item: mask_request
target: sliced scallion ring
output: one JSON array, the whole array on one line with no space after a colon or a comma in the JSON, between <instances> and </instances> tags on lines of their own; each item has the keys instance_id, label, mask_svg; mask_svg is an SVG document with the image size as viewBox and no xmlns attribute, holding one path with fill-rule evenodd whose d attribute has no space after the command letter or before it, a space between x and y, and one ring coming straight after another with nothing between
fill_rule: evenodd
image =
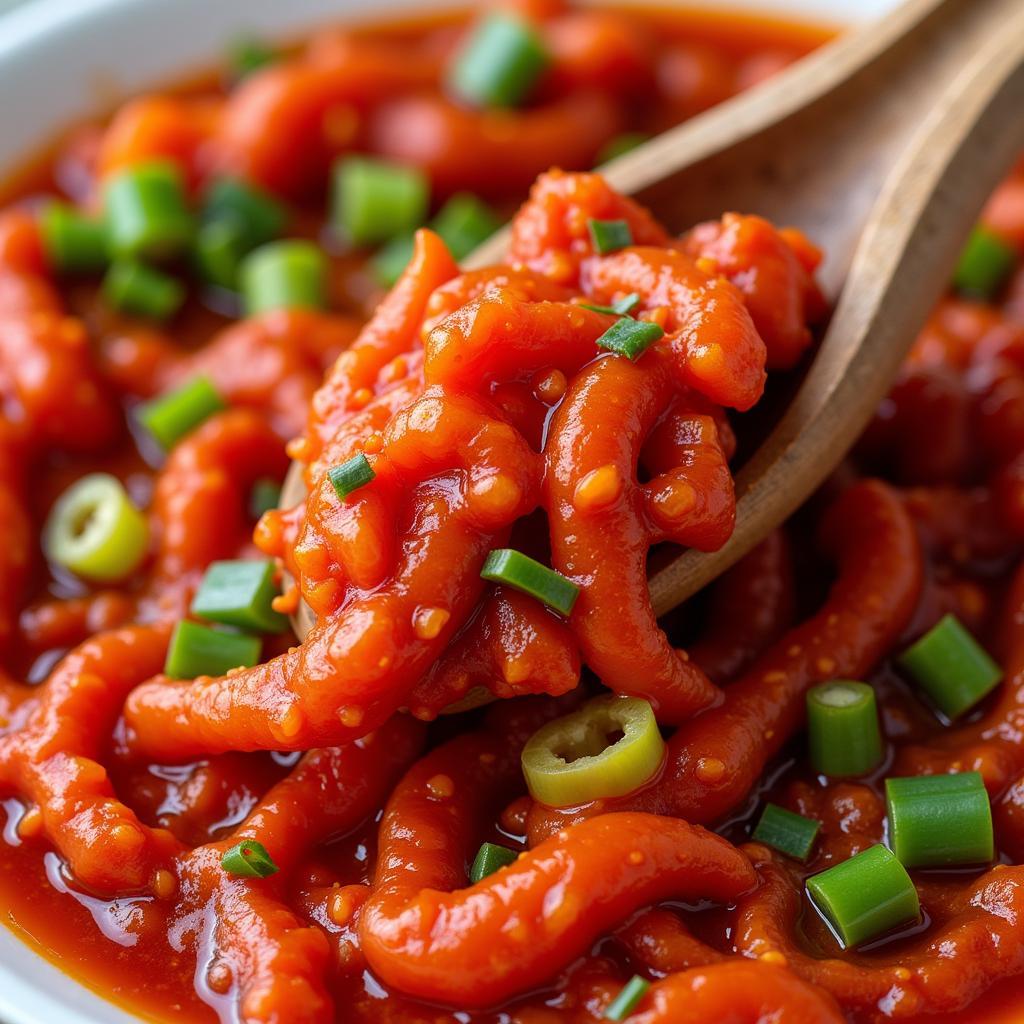
<instances>
[{"instance_id":1,"label":"sliced scallion ring","mask_svg":"<svg viewBox=\"0 0 1024 1024\"><path fill-rule=\"evenodd\" d=\"M96 472L80 479L59 498L51 512L44 530L44 548L49 559L54 563L85 579L103 583L115 582L131 575L141 563L148 547L149 533L146 519L132 502L121 482L111 475Z\"/></svg>"},{"instance_id":2,"label":"sliced scallion ring","mask_svg":"<svg viewBox=\"0 0 1024 1024\"><path fill-rule=\"evenodd\" d=\"M611 695L593 699L574 712L546 724L527 741L522 753L522 768L531 795L540 802L555 807L569 807L601 798L623 796L639 788L655 774L662 763L665 747L651 705L643 699Z\"/></svg>"}]
</instances>

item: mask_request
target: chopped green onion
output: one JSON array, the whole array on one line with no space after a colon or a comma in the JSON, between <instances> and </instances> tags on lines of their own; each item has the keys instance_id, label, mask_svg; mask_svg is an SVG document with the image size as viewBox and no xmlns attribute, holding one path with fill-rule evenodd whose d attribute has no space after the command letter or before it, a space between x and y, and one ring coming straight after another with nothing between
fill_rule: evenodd
<instances>
[{"instance_id":1,"label":"chopped green onion","mask_svg":"<svg viewBox=\"0 0 1024 1024\"><path fill-rule=\"evenodd\" d=\"M464 102L480 107L516 107L526 100L549 65L551 58L539 33L526 19L510 12L495 12L484 17L475 26L457 56L447 78L449 91Z\"/></svg>"},{"instance_id":2,"label":"chopped green onion","mask_svg":"<svg viewBox=\"0 0 1024 1024\"><path fill-rule=\"evenodd\" d=\"M108 264L107 231L105 223L101 220L84 214L70 204L54 201L47 204L40 215L40 230L49 265L56 271L70 273L100 271Z\"/></svg>"},{"instance_id":3,"label":"chopped green onion","mask_svg":"<svg viewBox=\"0 0 1024 1024\"><path fill-rule=\"evenodd\" d=\"M261 478L254 483L249 496L249 513L252 519L257 520L265 513L277 507L280 501L282 487L280 483L270 478Z\"/></svg>"},{"instance_id":4,"label":"chopped green onion","mask_svg":"<svg viewBox=\"0 0 1024 1024\"><path fill-rule=\"evenodd\" d=\"M974 228L960 257L954 276L954 287L961 293L983 300L989 300L996 294L1011 274L1016 261L1016 251L997 234L980 224Z\"/></svg>"},{"instance_id":5,"label":"chopped green onion","mask_svg":"<svg viewBox=\"0 0 1024 1024\"><path fill-rule=\"evenodd\" d=\"M470 880L473 885L502 868L515 862L518 855L515 851L501 845L485 842L481 846L473 862L470 872Z\"/></svg>"},{"instance_id":6,"label":"chopped green onion","mask_svg":"<svg viewBox=\"0 0 1024 1024\"><path fill-rule=\"evenodd\" d=\"M247 251L244 241L244 232L233 219L225 219L203 224L198 231L194 252L196 269L201 279L209 284L233 291L238 287L239 267Z\"/></svg>"},{"instance_id":7,"label":"chopped green onion","mask_svg":"<svg viewBox=\"0 0 1024 1024\"><path fill-rule=\"evenodd\" d=\"M487 204L471 193L464 192L452 196L444 205L431 222L431 227L445 242L454 259L461 262L501 227L502 221Z\"/></svg>"},{"instance_id":8,"label":"chopped green onion","mask_svg":"<svg viewBox=\"0 0 1024 1024\"><path fill-rule=\"evenodd\" d=\"M243 840L225 852L221 861L222 868L230 874L239 877L265 878L277 873L279 869L266 849L262 844L253 840Z\"/></svg>"},{"instance_id":9,"label":"chopped green onion","mask_svg":"<svg viewBox=\"0 0 1024 1024\"><path fill-rule=\"evenodd\" d=\"M146 519L133 503L119 480L109 474L95 473L83 477L62 494L51 510L43 534L43 545L48 559L76 575L93 581L107 583L121 580L131 575L143 561L148 547L149 533Z\"/></svg>"},{"instance_id":10,"label":"chopped green onion","mask_svg":"<svg viewBox=\"0 0 1024 1024\"><path fill-rule=\"evenodd\" d=\"M919 898L913 883L900 861L885 846L877 845L808 879L807 888L812 901L831 926L844 948L858 946L900 925L916 920L920 914Z\"/></svg>"},{"instance_id":11,"label":"chopped green onion","mask_svg":"<svg viewBox=\"0 0 1024 1024\"><path fill-rule=\"evenodd\" d=\"M278 53L262 40L254 37L244 37L236 40L229 49L228 60L230 71L230 80L236 84L254 72L277 61L279 57Z\"/></svg>"},{"instance_id":12,"label":"chopped green onion","mask_svg":"<svg viewBox=\"0 0 1024 1024\"><path fill-rule=\"evenodd\" d=\"M626 132L614 137L602 148L597 158L597 165L599 166L608 162L631 151L649 140L650 135L640 132Z\"/></svg>"},{"instance_id":13,"label":"chopped green onion","mask_svg":"<svg viewBox=\"0 0 1024 1024\"><path fill-rule=\"evenodd\" d=\"M607 1020L618 1022L624 1021L636 1008L650 987L650 982L635 974L605 1010L603 1017Z\"/></svg>"},{"instance_id":14,"label":"chopped green onion","mask_svg":"<svg viewBox=\"0 0 1024 1024\"><path fill-rule=\"evenodd\" d=\"M186 298L186 288L178 279L135 260L121 259L112 263L103 281L103 295L110 307L123 313L155 320L167 320L180 309Z\"/></svg>"},{"instance_id":15,"label":"chopped green onion","mask_svg":"<svg viewBox=\"0 0 1024 1024\"><path fill-rule=\"evenodd\" d=\"M441 237L456 261L461 261L500 228L501 221L488 205L470 193L460 193L451 197L429 224L430 228ZM389 287L395 283L412 258L414 242L413 234L404 234L395 237L378 251L371 262L375 275L382 284Z\"/></svg>"},{"instance_id":16,"label":"chopped green onion","mask_svg":"<svg viewBox=\"0 0 1024 1024\"><path fill-rule=\"evenodd\" d=\"M765 807L760 819L752 835L753 839L801 862L807 862L821 826L820 822L799 815L769 802Z\"/></svg>"},{"instance_id":17,"label":"chopped green onion","mask_svg":"<svg viewBox=\"0 0 1024 1024\"><path fill-rule=\"evenodd\" d=\"M981 775L974 771L951 774L886 779L886 790L890 843L897 858L907 867L942 867L990 863L994 855L993 825L989 798Z\"/></svg>"},{"instance_id":18,"label":"chopped green onion","mask_svg":"<svg viewBox=\"0 0 1024 1024\"><path fill-rule=\"evenodd\" d=\"M596 251L600 254L608 254L627 247L633 244L632 232L627 221L623 220L610 220L606 221L590 219L587 223L591 241Z\"/></svg>"},{"instance_id":19,"label":"chopped green onion","mask_svg":"<svg viewBox=\"0 0 1024 1024\"><path fill-rule=\"evenodd\" d=\"M657 324L623 317L614 324L597 339L596 345L635 361L654 343L664 336L664 330Z\"/></svg>"},{"instance_id":20,"label":"chopped green onion","mask_svg":"<svg viewBox=\"0 0 1024 1024\"><path fill-rule=\"evenodd\" d=\"M166 451L170 450L178 440L216 413L226 408L226 404L209 379L200 375L177 389L141 405L136 409L136 419L160 445Z\"/></svg>"},{"instance_id":21,"label":"chopped green onion","mask_svg":"<svg viewBox=\"0 0 1024 1024\"><path fill-rule=\"evenodd\" d=\"M247 315L251 316L271 310L286 308L324 309L327 304L327 260L321 249L312 242L301 240L286 240L268 243L255 250L244 259L239 272L243 302Z\"/></svg>"},{"instance_id":22,"label":"chopped green onion","mask_svg":"<svg viewBox=\"0 0 1024 1024\"><path fill-rule=\"evenodd\" d=\"M833 681L811 688L806 697L811 762L817 772L832 777L849 777L869 774L882 760L882 746L874 690L863 682Z\"/></svg>"},{"instance_id":23,"label":"chopped green onion","mask_svg":"<svg viewBox=\"0 0 1024 1024\"><path fill-rule=\"evenodd\" d=\"M350 156L336 161L332 173L332 223L336 231L355 245L362 246L384 242L394 237L411 231L424 222L428 209L430 188L428 176L418 168L366 157Z\"/></svg>"},{"instance_id":24,"label":"chopped green onion","mask_svg":"<svg viewBox=\"0 0 1024 1024\"><path fill-rule=\"evenodd\" d=\"M570 614L579 595L579 587L567 578L520 552L512 549L495 549L490 552L481 571L482 579L505 584L534 597L565 616Z\"/></svg>"},{"instance_id":25,"label":"chopped green onion","mask_svg":"<svg viewBox=\"0 0 1024 1024\"><path fill-rule=\"evenodd\" d=\"M376 252L370 262L370 266L377 281L385 287L391 288L399 279L411 260L414 252L414 234L409 233L394 237Z\"/></svg>"},{"instance_id":26,"label":"chopped green onion","mask_svg":"<svg viewBox=\"0 0 1024 1024\"><path fill-rule=\"evenodd\" d=\"M522 769L530 794L537 800L552 807L570 807L597 799L623 796L638 789L656 774L664 759L665 745L650 703L640 698L607 695L590 700L576 711L548 723L530 737L521 754Z\"/></svg>"},{"instance_id":27,"label":"chopped green onion","mask_svg":"<svg viewBox=\"0 0 1024 1024\"><path fill-rule=\"evenodd\" d=\"M191 612L198 617L214 622L257 633L280 633L287 628L287 618L272 609L272 602L279 592L275 579L276 567L272 559L249 561L243 560L214 562L207 569L191 605Z\"/></svg>"},{"instance_id":28,"label":"chopped green onion","mask_svg":"<svg viewBox=\"0 0 1024 1024\"><path fill-rule=\"evenodd\" d=\"M641 296L637 293L631 293L608 306L580 303L581 307L596 312L608 315L628 316L641 301Z\"/></svg>"},{"instance_id":29,"label":"chopped green onion","mask_svg":"<svg viewBox=\"0 0 1024 1024\"><path fill-rule=\"evenodd\" d=\"M232 633L200 625L183 619L175 627L166 656L164 674L175 679L192 679L202 676L222 676L234 668L254 666L259 660L261 649L261 640L257 637Z\"/></svg>"},{"instance_id":30,"label":"chopped green onion","mask_svg":"<svg viewBox=\"0 0 1024 1024\"><path fill-rule=\"evenodd\" d=\"M184 254L192 243L196 228L195 221L188 207L183 176L176 164L166 161L155 161L128 168L117 173L106 182L104 189L104 203L110 252L113 256L159 262Z\"/></svg>"},{"instance_id":31,"label":"chopped green onion","mask_svg":"<svg viewBox=\"0 0 1024 1024\"><path fill-rule=\"evenodd\" d=\"M338 497L343 500L354 491L368 484L375 478L375 474L365 455L360 453L338 466L332 467L328 472L328 476Z\"/></svg>"},{"instance_id":32,"label":"chopped green onion","mask_svg":"<svg viewBox=\"0 0 1024 1024\"><path fill-rule=\"evenodd\" d=\"M953 615L947 615L899 657L899 664L913 676L936 708L950 720L955 720L989 694L1003 678L1003 671Z\"/></svg>"},{"instance_id":33,"label":"chopped green onion","mask_svg":"<svg viewBox=\"0 0 1024 1024\"><path fill-rule=\"evenodd\" d=\"M253 185L239 179L221 178L212 183L206 193L202 214L203 223L214 223L224 221L233 221L242 233L242 242L247 250L257 247L280 237L286 228L289 217L287 209L271 194Z\"/></svg>"}]
</instances>

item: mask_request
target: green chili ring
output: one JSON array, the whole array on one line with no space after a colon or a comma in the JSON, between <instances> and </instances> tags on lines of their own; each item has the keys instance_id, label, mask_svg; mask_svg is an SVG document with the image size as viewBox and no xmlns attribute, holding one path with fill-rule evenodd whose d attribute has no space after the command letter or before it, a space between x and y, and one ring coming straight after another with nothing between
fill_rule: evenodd
<instances>
[{"instance_id":1,"label":"green chili ring","mask_svg":"<svg viewBox=\"0 0 1024 1024\"><path fill-rule=\"evenodd\" d=\"M530 738L522 751L522 768L531 795L540 802L555 807L569 807L601 798L623 796L637 789L653 777L663 762L666 748L650 704L643 699L610 695L591 700L573 713L548 723Z\"/></svg>"},{"instance_id":2,"label":"green chili ring","mask_svg":"<svg viewBox=\"0 0 1024 1024\"><path fill-rule=\"evenodd\" d=\"M109 474L95 473L83 477L65 492L54 505L44 530L44 548L48 558L54 563L85 579L102 583L121 581L131 575L143 561L148 548L149 532L145 516L136 508L119 480Z\"/></svg>"}]
</instances>

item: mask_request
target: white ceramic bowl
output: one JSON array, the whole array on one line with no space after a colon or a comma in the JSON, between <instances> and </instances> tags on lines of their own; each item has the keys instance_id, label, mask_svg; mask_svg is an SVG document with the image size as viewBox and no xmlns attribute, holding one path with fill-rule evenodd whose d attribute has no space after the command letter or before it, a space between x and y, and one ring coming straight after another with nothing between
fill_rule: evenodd
<instances>
[{"instance_id":1,"label":"white ceramic bowl","mask_svg":"<svg viewBox=\"0 0 1024 1024\"><path fill-rule=\"evenodd\" d=\"M0 179L50 139L63 126L102 107L106 98L174 80L192 70L212 65L227 42L247 31L290 36L328 20L373 17L404 10L435 7L421 0L227 0L37 0L25 4L0 0L0 11L15 7L0 17ZM5 1024L129 1024L138 1019L98 998L31 951L6 929L0 926L0 1023ZM729 5L823 18L838 23L871 17L891 7L894 0L737 0ZM704 0L710 7L722 0Z\"/></svg>"}]
</instances>

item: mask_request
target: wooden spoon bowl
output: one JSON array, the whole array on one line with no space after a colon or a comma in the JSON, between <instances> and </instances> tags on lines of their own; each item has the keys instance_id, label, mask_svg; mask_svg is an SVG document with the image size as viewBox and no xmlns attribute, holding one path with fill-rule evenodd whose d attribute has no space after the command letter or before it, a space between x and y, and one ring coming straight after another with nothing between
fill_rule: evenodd
<instances>
[{"instance_id":1,"label":"wooden spoon bowl","mask_svg":"<svg viewBox=\"0 0 1024 1024\"><path fill-rule=\"evenodd\" d=\"M606 167L611 185L647 205L666 226L679 231L729 210L761 214L776 223L799 227L828 254L821 279L836 308L809 372L774 430L736 476L737 518L733 537L717 552L685 551L651 575L650 585L655 611L662 615L731 566L793 512L840 462L869 420L947 282L960 249L985 200L1024 146L1024 7L1019 0L910 0L881 20L839 38L762 85L651 141ZM502 262L509 240L503 231L467 261L477 267ZM282 493L282 507L292 507L304 498L303 466L293 464ZM293 618L298 635L304 638L315 618L303 605Z\"/></svg>"}]
</instances>

